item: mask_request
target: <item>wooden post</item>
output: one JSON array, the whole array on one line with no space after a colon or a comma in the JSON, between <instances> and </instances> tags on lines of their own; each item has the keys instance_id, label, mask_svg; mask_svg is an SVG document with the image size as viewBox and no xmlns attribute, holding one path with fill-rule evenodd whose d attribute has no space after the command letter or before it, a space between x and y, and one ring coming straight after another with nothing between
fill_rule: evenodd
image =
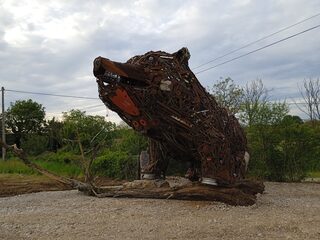
<instances>
[{"instance_id":1,"label":"wooden post","mask_svg":"<svg viewBox=\"0 0 320 240\"><path fill-rule=\"evenodd\" d=\"M1 88L2 96L2 140L5 144L6 141L5 128L5 114L4 97L4 91L5 91L4 87ZM5 160L6 154L6 150L3 146L2 148L2 159Z\"/></svg>"}]
</instances>

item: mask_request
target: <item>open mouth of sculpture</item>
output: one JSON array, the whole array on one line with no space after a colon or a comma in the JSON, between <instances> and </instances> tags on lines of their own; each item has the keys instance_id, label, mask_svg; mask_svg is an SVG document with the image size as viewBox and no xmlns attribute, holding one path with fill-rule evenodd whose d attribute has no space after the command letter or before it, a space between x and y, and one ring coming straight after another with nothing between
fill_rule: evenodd
<instances>
[{"instance_id":1,"label":"open mouth of sculpture","mask_svg":"<svg viewBox=\"0 0 320 240\"><path fill-rule=\"evenodd\" d=\"M147 80L147 76L144 74L143 70L136 66L131 64L125 64L111 61L105 58L99 57L94 60L94 71L93 69L94 74L99 80L103 82L105 86L110 84L114 85L118 85L126 87L127 86L135 88L144 88L148 86Z\"/></svg>"},{"instance_id":2,"label":"open mouth of sculpture","mask_svg":"<svg viewBox=\"0 0 320 240\"><path fill-rule=\"evenodd\" d=\"M99 87L99 91L100 97L105 104L111 109L119 113L126 114L132 116L139 116L140 112L135 100L135 96L134 92L138 89L144 89L149 85L142 79L145 77L143 71L137 67L131 64L124 64L116 62L111 61L105 58L99 57L94 60L94 67L93 71L98 83Z\"/></svg>"},{"instance_id":3,"label":"open mouth of sculpture","mask_svg":"<svg viewBox=\"0 0 320 240\"><path fill-rule=\"evenodd\" d=\"M125 87L127 86L132 87L135 89L143 89L149 86L148 85L146 82L139 80L131 78L121 76L117 74L107 71L102 75L100 75L98 76L99 80L103 82L105 86L108 86L110 84L116 85L120 85Z\"/></svg>"}]
</instances>

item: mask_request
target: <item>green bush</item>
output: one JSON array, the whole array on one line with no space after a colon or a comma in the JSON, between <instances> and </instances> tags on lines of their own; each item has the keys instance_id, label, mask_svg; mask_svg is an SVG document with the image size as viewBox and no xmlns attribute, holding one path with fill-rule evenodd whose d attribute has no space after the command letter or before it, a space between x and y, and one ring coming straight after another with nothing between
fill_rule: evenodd
<instances>
[{"instance_id":1,"label":"green bush","mask_svg":"<svg viewBox=\"0 0 320 240\"><path fill-rule=\"evenodd\" d=\"M53 152L45 152L35 157L30 157L31 161L36 163L40 166L49 171L51 171L59 175L61 175L71 177L78 177L83 175L82 173L82 169L80 163L80 156L75 154L71 152L66 152L62 150L60 150L55 153Z\"/></svg>"},{"instance_id":2,"label":"green bush","mask_svg":"<svg viewBox=\"0 0 320 240\"><path fill-rule=\"evenodd\" d=\"M25 152L29 155L35 156L40 154L46 151L48 147L49 140L48 136L41 135L35 134L30 134L23 138L22 139L21 144L21 148L25 150Z\"/></svg>"},{"instance_id":3,"label":"green bush","mask_svg":"<svg viewBox=\"0 0 320 240\"><path fill-rule=\"evenodd\" d=\"M320 178L320 171L315 171L317 172L310 172L308 173L308 177L315 178Z\"/></svg>"},{"instance_id":4,"label":"green bush","mask_svg":"<svg viewBox=\"0 0 320 240\"><path fill-rule=\"evenodd\" d=\"M247 136L249 144L251 157L250 159L249 170L250 174L262 178L274 181L299 181L306 177L307 173L311 170L317 170L317 165L315 159L319 160L319 135L316 129L312 126L302 122L299 118L292 116L286 116L280 123L271 125L255 125L247 128Z\"/></svg>"},{"instance_id":5,"label":"green bush","mask_svg":"<svg viewBox=\"0 0 320 240\"><path fill-rule=\"evenodd\" d=\"M67 164L62 162L44 161L35 161L35 163L36 163L43 168L49 171L63 176L75 178L73 177L80 177L83 175L82 170L80 166L75 164Z\"/></svg>"},{"instance_id":6,"label":"green bush","mask_svg":"<svg viewBox=\"0 0 320 240\"><path fill-rule=\"evenodd\" d=\"M39 155L34 158L36 161L51 162L55 162L69 164L74 164L78 165L80 161L80 155L74 153L70 151L65 151L62 149L63 150L58 150L56 153L52 152L44 152L43 154Z\"/></svg>"},{"instance_id":7,"label":"green bush","mask_svg":"<svg viewBox=\"0 0 320 240\"><path fill-rule=\"evenodd\" d=\"M146 150L148 145L148 141L147 138L131 129L127 128L120 128L115 131L114 135L114 139L111 148L113 150L127 152L131 155L139 155L142 150Z\"/></svg>"},{"instance_id":8,"label":"green bush","mask_svg":"<svg viewBox=\"0 0 320 240\"><path fill-rule=\"evenodd\" d=\"M100 156L95 160L92 166L92 169L95 174L112 178L125 179L135 179L137 175L138 169L138 155L131 155L124 151L115 151L107 150Z\"/></svg>"}]
</instances>

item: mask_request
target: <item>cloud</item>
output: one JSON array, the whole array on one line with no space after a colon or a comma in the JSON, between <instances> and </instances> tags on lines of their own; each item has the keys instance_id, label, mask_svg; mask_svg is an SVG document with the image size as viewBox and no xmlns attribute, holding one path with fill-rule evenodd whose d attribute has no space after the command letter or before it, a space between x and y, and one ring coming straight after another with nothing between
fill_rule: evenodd
<instances>
[{"instance_id":1,"label":"cloud","mask_svg":"<svg viewBox=\"0 0 320 240\"><path fill-rule=\"evenodd\" d=\"M92 60L99 55L123 62L135 55L144 53L151 50L164 50L172 53L184 46L188 47L191 53L190 67L194 67L305 18L316 14L315 9L320 9L320 2L316 0L305 1L293 0L289 2L284 0L260 1L215 1L209 0L197 1L185 0L174 1L166 0L162 1L148 0L126 1L122 0L106 1L66 1L60 0L43 2L39 0L17 1L4 0L0 5L0 69L1 85L8 89L97 97L97 88L92 72ZM237 60L198 75L199 79L204 86L212 85L220 77L232 77L239 85L245 85L247 81L261 77L267 87L276 89L273 98L282 99L287 95L298 96L297 84L307 77L319 77L319 46L320 29L311 32ZM16 94L7 92L6 105L17 99L30 97L42 103L50 116L72 108L78 108L100 104L99 100L83 101L61 98ZM317 17L305 23L211 64L208 67L232 58L320 23ZM89 113L105 115L106 111L103 106L97 109L91 108ZM115 114L109 111L110 119L120 121Z\"/></svg>"}]
</instances>

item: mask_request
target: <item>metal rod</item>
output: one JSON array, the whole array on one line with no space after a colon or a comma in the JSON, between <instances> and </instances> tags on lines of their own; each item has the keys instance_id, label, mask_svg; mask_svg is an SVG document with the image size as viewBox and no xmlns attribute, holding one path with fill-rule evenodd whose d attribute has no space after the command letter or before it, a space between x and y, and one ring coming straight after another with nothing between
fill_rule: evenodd
<instances>
[{"instance_id":1,"label":"metal rod","mask_svg":"<svg viewBox=\"0 0 320 240\"><path fill-rule=\"evenodd\" d=\"M5 128L5 114L4 97L4 91L5 91L4 87L1 88L2 96L2 140L5 144L6 141ZM6 156L6 150L3 146L2 148L2 159L5 160Z\"/></svg>"}]
</instances>

